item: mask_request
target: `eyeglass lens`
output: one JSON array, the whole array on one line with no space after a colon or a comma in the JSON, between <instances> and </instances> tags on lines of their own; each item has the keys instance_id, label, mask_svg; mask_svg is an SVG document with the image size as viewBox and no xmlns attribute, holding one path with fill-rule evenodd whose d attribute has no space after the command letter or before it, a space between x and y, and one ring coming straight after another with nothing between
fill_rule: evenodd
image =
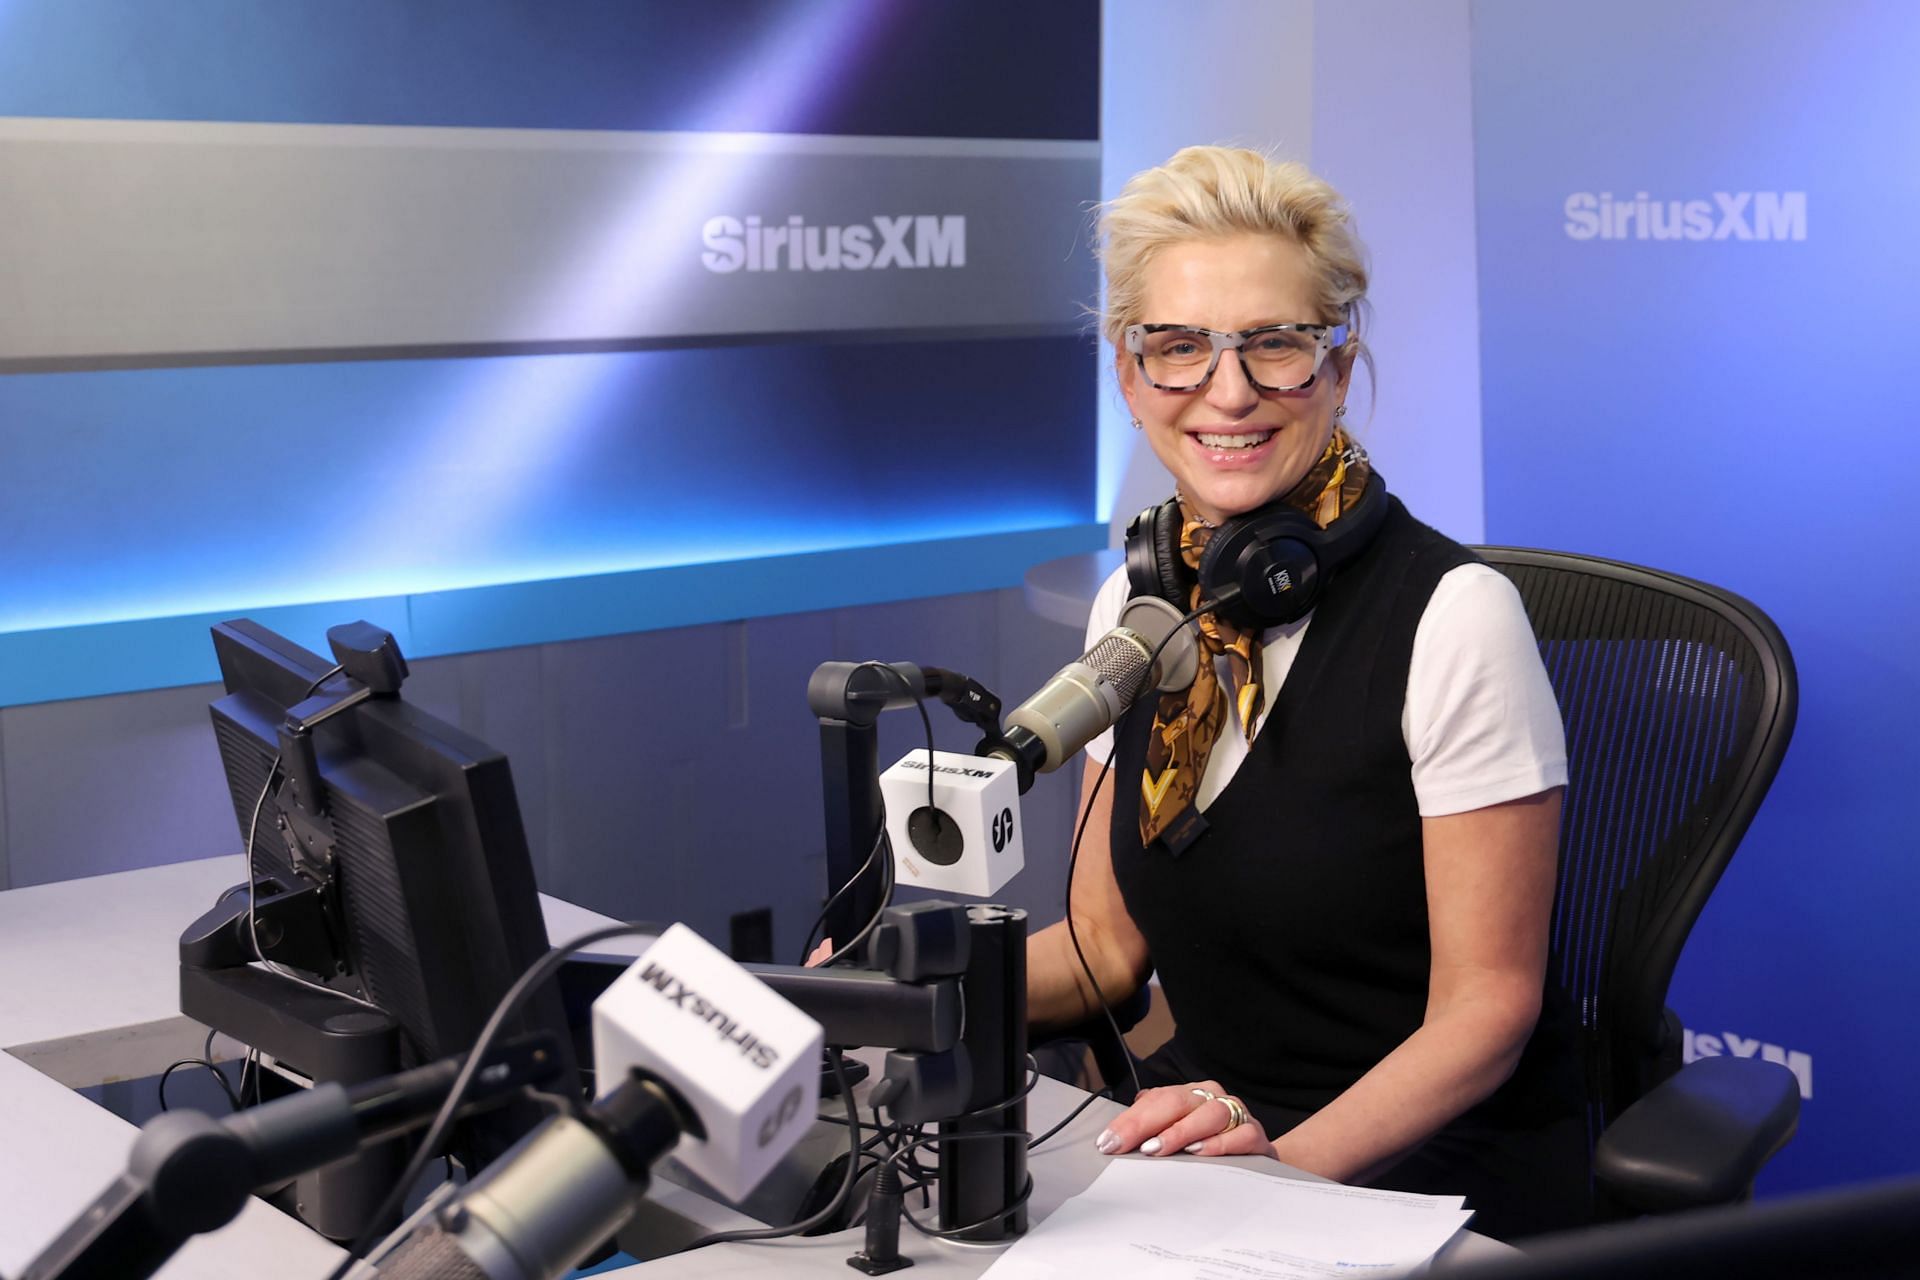
<instances>
[{"instance_id":1,"label":"eyeglass lens","mask_svg":"<svg viewBox=\"0 0 1920 1280\"><path fill-rule=\"evenodd\" d=\"M1251 380L1268 389L1291 389L1309 381L1314 375L1319 342L1314 332L1281 330L1255 334L1239 350ZM1177 329L1145 334L1141 355L1144 371L1154 383L1172 389L1192 389L1205 381L1213 362L1214 348L1211 340L1205 332Z\"/></svg>"}]
</instances>

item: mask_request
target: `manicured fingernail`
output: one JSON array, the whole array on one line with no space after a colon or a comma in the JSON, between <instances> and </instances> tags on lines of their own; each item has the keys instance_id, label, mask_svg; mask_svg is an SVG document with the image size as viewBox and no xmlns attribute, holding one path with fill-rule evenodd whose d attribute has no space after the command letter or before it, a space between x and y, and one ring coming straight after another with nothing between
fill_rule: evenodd
<instances>
[{"instance_id":1,"label":"manicured fingernail","mask_svg":"<svg viewBox=\"0 0 1920 1280\"><path fill-rule=\"evenodd\" d=\"M1160 1138L1156 1137L1148 1140L1141 1145L1140 1150L1144 1155L1155 1155L1159 1153L1163 1145Z\"/></svg>"},{"instance_id":2,"label":"manicured fingernail","mask_svg":"<svg viewBox=\"0 0 1920 1280\"><path fill-rule=\"evenodd\" d=\"M1203 1146L1203 1142L1196 1142L1184 1148L1184 1152L1188 1154L1197 1154L1201 1152Z\"/></svg>"},{"instance_id":3,"label":"manicured fingernail","mask_svg":"<svg viewBox=\"0 0 1920 1280\"><path fill-rule=\"evenodd\" d=\"M1110 1129L1105 1129L1096 1140L1096 1149L1103 1154L1111 1154L1120 1144L1120 1138Z\"/></svg>"}]
</instances>

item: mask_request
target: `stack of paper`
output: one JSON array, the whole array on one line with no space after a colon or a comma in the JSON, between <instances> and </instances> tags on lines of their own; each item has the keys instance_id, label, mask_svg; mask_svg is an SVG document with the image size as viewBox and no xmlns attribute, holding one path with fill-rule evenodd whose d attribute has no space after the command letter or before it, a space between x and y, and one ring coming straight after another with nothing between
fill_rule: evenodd
<instances>
[{"instance_id":1,"label":"stack of paper","mask_svg":"<svg viewBox=\"0 0 1920 1280\"><path fill-rule=\"evenodd\" d=\"M1149 1277L1158 1280L1260 1280L1354 1274L1395 1275L1421 1268L1471 1217L1462 1197L1425 1196L1309 1182L1201 1160L1114 1160L1085 1192L1069 1201L1000 1257L986 1274L992 1280L1084 1280L1089 1276Z\"/></svg>"}]
</instances>

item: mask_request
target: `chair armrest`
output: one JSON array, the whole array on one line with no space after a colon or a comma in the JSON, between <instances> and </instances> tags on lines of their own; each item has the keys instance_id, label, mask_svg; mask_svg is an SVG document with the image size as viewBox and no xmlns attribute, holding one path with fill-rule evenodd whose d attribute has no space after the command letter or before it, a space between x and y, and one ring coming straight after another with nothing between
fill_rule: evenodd
<instances>
[{"instance_id":1,"label":"chair armrest","mask_svg":"<svg viewBox=\"0 0 1920 1280\"><path fill-rule=\"evenodd\" d=\"M1748 1199L1758 1171L1796 1132L1800 1100L1797 1078L1785 1066L1758 1059L1717 1057L1698 1060L1649 1091L1615 1120L1601 1137L1595 1151L1595 1179L1621 1207L1641 1212L1662 1213Z\"/></svg>"}]
</instances>

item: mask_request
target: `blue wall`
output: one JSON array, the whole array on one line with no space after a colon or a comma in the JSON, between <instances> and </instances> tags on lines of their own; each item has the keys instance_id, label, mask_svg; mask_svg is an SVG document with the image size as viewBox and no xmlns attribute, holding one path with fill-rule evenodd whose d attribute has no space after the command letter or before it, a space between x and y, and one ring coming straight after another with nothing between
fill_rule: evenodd
<instances>
[{"instance_id":1,"label":"blue wall","mask_svg":"<svg viewBox=\"0 0 1920 1280\"><path fill-rule=\"evenodd\" d=\"M1909 1016L1920 968L1909 934L1920 869L1909 809L1920 693L1920 576L1912 568L1920 462L1916 227L1920 229L1920 7L1904 3L1626 2L1597 7L1476 0L1474 50L1488 541L1574 549L1653 565L1729 587L1765 608L1793 645L1802 687L1797 736L1765 806L1693 935L1670 994L1696 1052L1774 1052L1799 1067L1806 1097L1799 1136L1764 1177L1763 1191L1819 1185L1915 1168L1920 1116L1906 1099L1920 1033ZM1644 199L1659 212L1603 216L1600 205Z\"/></svg>"},{"instance_id":2,"label":"blue wall","mask_svg":"<svg viewBox=\"0 0 1920 1280\"><path fill-rule=\"evenodd\" d=\"M268 6L251 0L8 0L0 6L0 115L176 120L630 130L755 131L921 137L1091 139L1098 137L1098 6L1090 0L930 4L909 0L731 0L715 6L558 0L279 0Z\"/></svg>"},{"instance_id":3,"label":"blue wall","mask_svg":"<svg viewBox=\"0 0 1920 1280\"><path fill-rule=\"evenodd\" d=\"M1105 542L1094 513L1094 370L1075 327L1093 272L1083 252L1046 325L1001 323L981 306L1014 294L992 240L977 234L970 260L946 272L852 272L808 278L807 313L832 312L836 297L890 295L918 318L847 333L649 330L639 349L443 359L440 351L246 351L151 358L212 368L137 368L143 357L79 355L0 375L0 706L211 678L203 618L313 606L420 622L414 656L1010 585L1030 562ZM915 138L1090 142L1098 127L1098 4L925 6L901 0L744 0L708 21L649 5L294 0L265 8L239 0L0 0L0 116L315 125L315 153L370 137L344 126L450 126L459 130L746 131L897 138L910 151ZM599 211L613 254L693 260L698 251L618 201ZM166 291L166 252L120 246L115 274ZM777 223L806 204L778 184L747 209ZM967 325L928 327L945 290L974 304ZM378 276L382 251L431 259L429 241L370 245L363 272ZM206 190L210 217L251 193ZM315 288L304 280L277 308L298 313ZM328 202L325 180L295 166L313 201ZM729 162L743 172L774 166L748 149ZM523 241L530 261L549 251L536 224ZM495 309L544 305L473 291ZM11 203L34 195L0 186L0 221ZM625 258L602 274L645 280ZM797 281L762 277L768 297ZM704 287L743 286L695 271ZM310 245L276 249L295 262Z\"/></svg>"}]
</instances>

